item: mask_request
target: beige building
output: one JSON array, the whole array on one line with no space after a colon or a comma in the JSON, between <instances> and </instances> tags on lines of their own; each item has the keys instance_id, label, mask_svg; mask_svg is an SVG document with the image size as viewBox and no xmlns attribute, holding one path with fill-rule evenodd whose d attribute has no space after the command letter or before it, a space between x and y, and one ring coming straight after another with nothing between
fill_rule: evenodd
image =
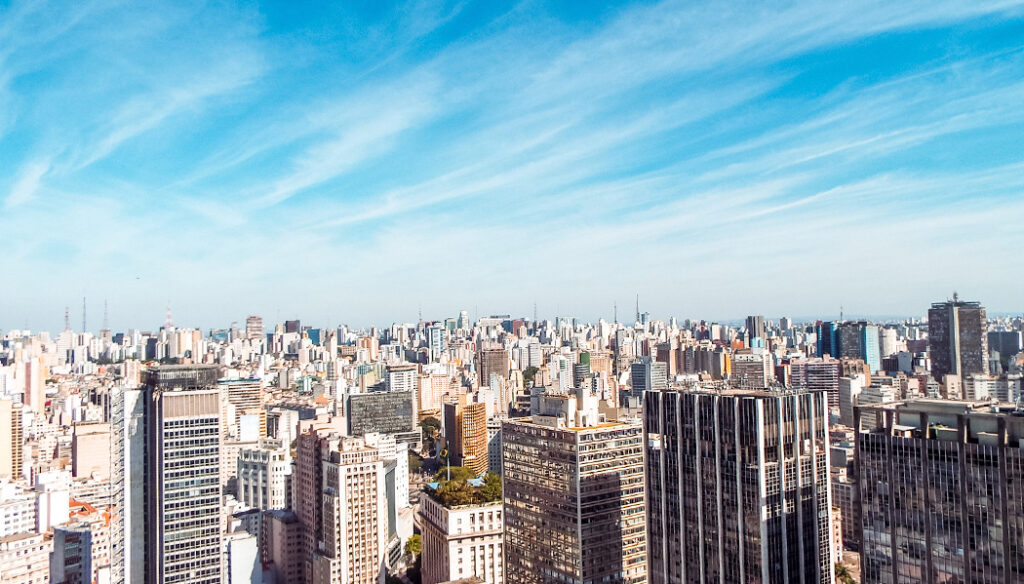
<instances>
[{"instance_id":1,"label":"beige building","mask_svg":"<svg viewBox=\"0 0 1024 584\"><path fill-rule=\"evenodd\" d=\"M52 542L51 537L36 533L21 533L0 538L0 580L6 584L48 584L50 580L49 575L50 570L49 557L52 550Z\"/></svg>"},{"instance_id":2,"label":"beige building","mask_svg":"<svg viewBox=\"0 0 1024 584\"><path fill-rule=\"evenodd\" d=\"M488 460L487 416L485 403L466 403L466 395L460 395L457 403L444 403L444 430L451 463L458 466L464 466L479 475L488 469Z\"/></svg>"},{"instance_id":3,"label":"beige building","mask_svg":"<svg viewBox=\"0 0 1024 584\"><path fill-rule=\"evenodd\" d=\"M81 423L75 425L72 440L72 473L75 478L86 478L94 475L98 478L110 478L110 449L111 427L109 423Z\"/></svg>"},{"instance_id":4,"label":"beige building","mask_svg":"<svg viewBox=\"0 0 1024 584\"><path fill-rule=\"evenodd\" d=\"M423 584L434 584L471 577L475 577L487 584L503 584L503 534L502 501L447 507L432 496L426 496L421 499L420 514L421 518L422 560L421 576Z\"/></svg>"},{"instance_id":5,"label":"beige building","mask_svg":"<svg viewBox=\"0 0 1024 584\"><path fill-rule=\"evenodd\" d=\"M22 475L23 453L22 406L10 400L0 400L0 477L15 479Z\"/></svg>"}]
</instances>

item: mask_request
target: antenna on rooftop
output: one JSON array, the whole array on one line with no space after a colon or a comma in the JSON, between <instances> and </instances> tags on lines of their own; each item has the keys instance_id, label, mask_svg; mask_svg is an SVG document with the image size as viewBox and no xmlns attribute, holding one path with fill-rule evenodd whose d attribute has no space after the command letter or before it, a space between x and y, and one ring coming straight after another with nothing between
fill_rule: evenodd
<instances>
[{"instance_id":1,"label":"antenna on rooftop","mask_svg":"<svg viewBox=\"0 0 1024 584\"><path fill-rule=\"evenodd\" d=\"M83 296L82 305L83 310L82 313L82 332L87 332L86 307L86 297Z\"/></svg>"},{"instance_id":2,"label":"antenna on rooftop","mask_svg":"<svg viewBox=\"0 0 1024 584\"><path fill-rule=\"evenodd\" d=\"M103 330L109 330L108 321L108 308L107 299L104 299L104 307L103 326Z\"/></svg>"},{"instance_id":3,"label":"antenna on rooftop","mask_svg":"<svg viewBox=\"0 0 1024 584\"><path fill-rule=\"evenodd\" d=\"M636 314L635 318L635 322L640 322L640 317L639 300L639 296L637 292L636 297L636 307L635 312Z\"/></svg>"},{"instance_id":4,"label":"antenna on rooftop","mask_svg":"<svg viewBox=\"0 0 1024 584\"><path fill-rule=\"evenodd\" d=\"M65 308L64 322L65 326L64 330L66 331L70 331L71 329L70 325L69 308L67 305Z\"/></svg>"},{"instance_id":5,"label":"antenna on rooftop","mask_svg":"<svg viewBox=\"0 0 1024 584\"><path fill-rule=\"evenodd\" d=\"M166 309L166 318L164 326L165 328L170 329L174 327L171 313L171 309L169 305L169 299Z\"/></svg>"},{"instance_id":6,"label":"antenna on rooftop","mask_svg":"<svg viewBox=\"0 0 1024 584\"><path fill-rule=\"evenodd\" d=\"M617 311L617 303L613 303L613 319L615 324L618 324Z\"/></svg>"}]
</instances>

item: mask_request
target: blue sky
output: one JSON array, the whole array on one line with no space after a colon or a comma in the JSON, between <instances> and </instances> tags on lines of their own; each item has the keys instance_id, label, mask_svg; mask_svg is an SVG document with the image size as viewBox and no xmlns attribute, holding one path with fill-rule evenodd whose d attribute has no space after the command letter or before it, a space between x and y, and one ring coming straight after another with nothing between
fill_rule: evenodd
<instances>
[{"instance_id":1,"label":"blue sky","mask_svg":"<svg viewBox=\"0 0 1024 584\"><path fill-rule=\"evenodd\" d=\"M386 6L381 2L167 3L131 2L0 2L0 328L60 329L66 304L79 327L82 296L89 297L90 328L97 328L107 298L112 328L157 328L169 301L178 325L220 327L254 312L270 320L298 317L311 324L375 324L450 316L464 308L474 313L555 314L610 318L614 301L629 315L635 294L655 317L829 316L842 304L848 314L923 314L928 304L958 292L997 311L1024 311L1019 259L1024 233L1024 1L906 2L413 2Z\"/></svg>"}]
</instances>

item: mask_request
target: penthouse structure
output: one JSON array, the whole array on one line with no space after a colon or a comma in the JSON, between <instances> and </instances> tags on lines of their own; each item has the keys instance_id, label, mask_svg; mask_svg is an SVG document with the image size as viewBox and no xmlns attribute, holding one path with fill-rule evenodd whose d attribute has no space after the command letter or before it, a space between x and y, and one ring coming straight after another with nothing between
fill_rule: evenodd
<instances>
[{"instance_id":1,"label":"penthouse structure","mask_svg":"<svg viewBox=\"0 0 1024 584\"><path fill-rule=\"evenodd\" d=\"M962 582L988 584L1024 581L1024 413L1013 406L981 402L923 399L857 407L856 463L862 514L862 580L863 584L913 582L931 583Z\"/></svg>"},{"instance_id":2,"label":"penthouse structure","mask_svg":"<svg viewBox=\"0 0 1024 584\"><path fill-rule=\"evenodd\" d=\"M833 580L832 520L828 462L827 399L824 391L798 390L719 389L647 392L644 411L644 441L647 459L649 583L777 583L830 584Z\"/></svg>"}]
</instances>

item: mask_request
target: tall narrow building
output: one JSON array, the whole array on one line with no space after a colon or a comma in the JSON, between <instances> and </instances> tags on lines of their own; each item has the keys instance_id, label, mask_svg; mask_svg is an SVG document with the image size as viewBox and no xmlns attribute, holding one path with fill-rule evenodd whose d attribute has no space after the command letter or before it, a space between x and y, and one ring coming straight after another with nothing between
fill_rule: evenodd
<instances>
[{"instance_id":1,"label":"tall narrow building","mask_svg":"<svg viewBox=\"0 0 1024 584\"><path fill-rule=\"evenodd\" d=\"M933 378L940 382L946 374L959 375L961 379L970 374L988 374L988 359L987 320L985 308L977 302L960 301L955 293L953 300L942 303L933 303L928 312L928 335Z\"/></svg>"},{"instance_id":2,"label":"tall narrow building","mask_svg":"<svg viewBox=\"0 0 1024 584\"><path fill-rule=\"evenodd\" d=\"M220 584L222 575L222 494L220 480L221 448L221 393L217 385L221 370L215 366L167 366L148 370L145 375L147 440L146 473L147 582L151 584L186 582L193 584Z\"/></svg>"},{"instance_id":3,"label":"tall narrow building","mask_svg":"<svg viewBox=\"0 0 1024 584\"><path fill-rule=\"evenodd\" d=\"M445 437L452 464L465 467L479 475L488 469L488 443L486 403L466 403L466 395L460 394L455 403L444 403L444 411Z\"/></svg>"},{"instance_id":4,"label":"tall narrow building","mask_svg":"<svg viewBox=\"0 0 1024 584\"><path fill-rule=\"evenodd\" d=\"M646 581L646 553L642 429L640 424L605 420L597 411L597 398L579 390L576 395L540 396L539 415L507 421L502 428L505 534L505 582L509 584L546 584L551 582L640 584Z\"/></svg>"},{"instance_id":5,"label":"tall narrow building","mask_svg":"<svg viewBox=\"0 0 1024 584\"><path fill-rule=\"evenodd\" d=\"M833 580L832 521L828 463L827 398L824 391L790 390L715 389L648 392L645 397L644 420L648 516L649 580L650 584L689 583L711 584L775 583L831 584Z\"/></svg>"},{"instance_id":6,"label":"tall narrow building","mask_svg":"<svg viewBox=\"0 0 1024 584\"><path fill-rule=\"evenodd\" d=\"M856 449L857 485L862 509L862 583L870 584L911 582L929 584L964 582L987 584L1024 582L1024 415L1012 406L947 400L924 399L856 408Z\"/></svg>"}]
</instances>

